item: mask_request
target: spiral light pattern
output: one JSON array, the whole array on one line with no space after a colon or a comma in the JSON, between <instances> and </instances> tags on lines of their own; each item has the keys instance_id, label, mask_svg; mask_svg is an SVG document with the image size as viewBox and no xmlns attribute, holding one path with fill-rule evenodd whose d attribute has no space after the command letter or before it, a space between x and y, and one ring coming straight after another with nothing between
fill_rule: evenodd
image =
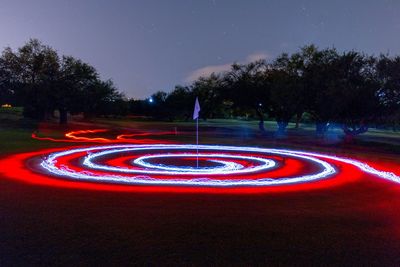
<instances>
[{"instance_id":1,"label":"spiral light pattern","mask_svg":"<svg viewBox=\"0 0 400 267\"><path fill-rule=\"evenodd\" d=\"M193 145L167 145L112 145L70 149L50 154L40 163L41 167L54 175L75 180L123 184L146 185L195 186L217 187L242 186L275 186L314 182L325 179L333 179L338 170L334 163L336 162L353 165L362 171L393 182L400 183L400 177L391 172L379 171L366 164L355 160L322 154L288 150L248 147L199 145L199 159L205 166L193 167L193 161L197 156L195 152L197 147ZM301 172L284 175L277 175L279 169L284 168L287 160L301 165ZM124 160L120 160L121 155Z\"/></svg>"}]
</instances>

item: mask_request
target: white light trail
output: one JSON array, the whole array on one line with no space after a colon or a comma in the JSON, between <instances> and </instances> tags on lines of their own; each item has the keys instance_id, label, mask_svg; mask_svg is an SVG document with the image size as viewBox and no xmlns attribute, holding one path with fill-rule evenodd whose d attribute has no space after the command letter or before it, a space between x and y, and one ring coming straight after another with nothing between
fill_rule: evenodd
<instances>
[{"instance_id":1,"label":"white light trail","mask_svg":"<svg viewBox=\"0 0 400 267\"><path fill-rule=\"evenodd\" d=\"M197 150L197 145L109 145L107 146L97 146L86 148L78 148L50 154L47 159L41 161L41 166L53 174L79 180L146 185L210 186L215 187L238 186L271 186L304 183L330 178L337 172L332 165L322 159L328 159L353 165L365 172L393 182L400 183L400 177L391 172L379 171L366 164L355 160L322 154L288 150L248 147L199 145L198 150L211 152L209 154L205 153L199 154L201 158L209 157L211 161L221 164L222 166L195 168L184 166L172 166L161 164L155 164L147 162L148 159L178 158L193 157L194 153L182 153L182 151L193 151ZM275 160L267 159L268 155L278 155L284 157L291 157L311 162L321 170L315 173L290 177L284 177L274 178L268 177L268 171L276 165ZM138 169L124 168L97 164L92 162L95 158L116 153L137 152L145 151L147 155L140 156L133 162L144 169ZM83 160L83 166L88 167L81 171L75 171L66 166L56 167L57 158L83 152L89 153ZM253 163L251 167L246 167L233 161L235 160L248 161ZM258 156L250 156L231 154L226 152L254 153ZM228 178L220 179L207 177L207 175L219 175L228 176ZM91 169L97 169L109 172L111 174L97 174ZM237 179L231 179L236 175L245 175L249 177ZM182 175L196 176L190 179L178 178ZM150 174L163 175L167 177L152 178ZM148 155L148 152L153 150L154 154ZM257 173L257 178L250 177ZM176 152L169 154L165 151ZM159 153L160 149L165 153ZM211 158L222 158L217 160Z\"/></svg>"}]
</instances>

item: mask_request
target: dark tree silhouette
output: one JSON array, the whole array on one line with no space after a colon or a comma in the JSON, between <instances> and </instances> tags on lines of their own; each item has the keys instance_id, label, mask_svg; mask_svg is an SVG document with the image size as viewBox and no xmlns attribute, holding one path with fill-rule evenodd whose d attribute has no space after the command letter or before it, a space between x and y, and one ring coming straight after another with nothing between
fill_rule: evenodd
<instances>
[{"instance_id":1,"label":"dark tree silhouette","mask_svg":"<svg viewBox=\"0 0 400 267\"><path fill-rule=\"evenodd\" d=\"M393 58L387 57L389 56L381 55L378 60L376 69L380 85L378 93L378 96L383 108L382 113L384 116L383 120L391 124L394 130L396 130L396 125L400 125L400 55Z\"/></svg>"},{"instance_id":2,"label":"dark tree silhouette","mask_svg":"<svg viewBox=\"0 0 400 267\"><path fill-rule=\"evenodd\" d=\"M233 64L230 71L226 73L224 81L224 96L233 102L233 108L246 109L250 109L254 110L259 119L259 128L261 131L265 131L264 124L264 107L268 105L269 95L269 90L265 75L266 66L265 61L262 60L243 65L239 64Z\"/></svg>"},{"instance_id":3,"label":"dark tree silhouette","mask_svg":"<svg viewBox=\"0 0 400 267\"><path fill-rule=\"evenodd\" d=\"M60 58L57 52L49 46L43 45L38 39L31 39L14 53L11 48L7 48L3 51L0 62L0 86L1 90L0 97L5 98L15 97L15 102L24 106L24 116L38 119L44 119L53 115L55 110L59 111L59 120L61 124L67 123L67 116L68 112L84 112L86 115L90 113L97 113L93 110L102 104L104 109L106 100L113 101L122 99L122 95L118 93L116 88L109 82L104 82L100 81L96 70L90 65L70 56L64 56Z\"/></svg>"},{"instance_id":4,"label":"dark tree silhouette","mask_svg":"<svg viewBox=\"0 0 400 267\"><path fill-rule=\"evenodd\" d=\"M378 115L379 111L379 100L377 96L377 91L379 87L375 69L375 59L353 51L344 54L339 57L335 68L337 73L336 87L341 94L333 97L340 99L340 107L337 121L342 123L344 132L349 140L354 136L367 131L369 123L374 121Z\"/></svg>"},{"instance_id":5,"label":"dark tree silhouette","mask_svg":"<svg viewBox=\"0 0 400 267\"><path fill-rule=\"evenodd\" d=\"M304 109L303 88L301 78L298 73L296 68L295 61L289 58L287 54L281 54L271 65L271 66L267 72L268 80L270 88L270 104L269 106L270 112L277 122L278 126L278 130L277 134L280 136L285 134L286 128L291 118L295 115L299 115L297 124L300 119Z\"/></svg>"},{"instance_id":6,"label":"dark tree silhouette","mask_svg":"<svg viewBox=\"0 0 400 267\"><path fill-rule=\"evenodd\" d=\"M300 53L303 64L301 68L305 90L304 91L306 102L306 111L312 115L316 122L316 132L318 136L322 136L327 130L330 122L334 121L339 108L340 97L335 97L335 82L337 78L335 75L336 70L334 64L339 55L335 49L329 49L319 50L314 46L308 46L302 48Z\"/></svg>"},{"instance_id":7,"label":"dark tree silhouette","mask_svg":"<svg viewBox=\"0 0 400 267\"><path fill-rule=\"evenodd\" d=\"M192 100L191 105L193 105L195 97L199 97L201 101L201 108L200 117L204 119L210 118L211 119L220 116L224 113L224 108L223 104L224 98L222 94L223 86L223 81L220 76L212 73L209 77L202 77L197 80L193 84L191 88L192 94Z\"/></svg>"},{"instance_id":8,"label":"dark tree silhouette","mask_svg":"<svg viewBox=\"0 0 400 267\"><path fill-rule=\"evenodd\" d=\"M102 100L97 98L95 85L99 83L97 71L91 66L81 61L70 56L64 56L61 62L59 71L58 88L52 96L54 103L56 103L56 107L59 111L60 115L60 124L67 123L67 116L68 112L79 112L83 111L86 117L88 117L95 107L97 101Z\"/></svg>"},{"instance_id":9,"label":"dark tree silhouette","mask_svg":"<svg viewBox=\"0 0 400 267\"><path fill-rule=\"evenodd\" d=\"M48 114L52 112L53 104L49 96L56 87L57 74L59 66L59 59L56 51L49 47L42 44L37 39L31 39L15 53L10 48L6 48L3 53L2 57L8 69L12 71L13 79L18 86L18 90L22 91L24 106L24 114L29 117L40 119L42 119Z\"/></svg>"},{"instance_id":10,"label":"dark tree silhouette","mask_svg":"<svg viewBox=\"0 0 400 267\"><path fill-rule=\"evenodd\" d=\"M0 60L0 103L3 104L7 104L5 103L11 104L15 106L15 105L19 104L18 101L17 92L18 92L16 84L13 80L13 75L12 70L10 70L8 65L3 57L1 57Z\"/></svg>"},{"instance_id":11,"label":"dark tree silhouette","mask_svg":"<svg viewBox=\"0 0 400 267\"><path fill-rule=\"evenodd\" d=\"M25 116L40 119L50 118L58 109L60 123L67 123L68 114L83 113L85 118L91 118L95 116L126 115L128 111L137 114L165 120L188 120L192 117L194 98L199 97L202 109L200 115L202 119L222 117L243 116L253 118L258 117L260 130L264 132L264 116L268 115L276 120L278 125L278 135L284 135L289 121L295 118L297 128L304 112L310 114L316 125L317 136L323 136L329 125L340 125L348 138L367 131L371 124L382 123L390 123L394 129L400 120L400 57L391 57L383 55L377 58L353 51L341 53L332 48L319 50L315 45L306 46L291 55L284 53L271 62L257 61L246 64L233 64L229 71L200 78L187 86L177 86L169 93L159 91L146 100L126 100L111 81L102 81L94 67L71 56L59 56L55 50L36 39L32 39L15 51L10 48L5 48L0 58L0 101L23 106Z\"/></svg>"}]
</instances>

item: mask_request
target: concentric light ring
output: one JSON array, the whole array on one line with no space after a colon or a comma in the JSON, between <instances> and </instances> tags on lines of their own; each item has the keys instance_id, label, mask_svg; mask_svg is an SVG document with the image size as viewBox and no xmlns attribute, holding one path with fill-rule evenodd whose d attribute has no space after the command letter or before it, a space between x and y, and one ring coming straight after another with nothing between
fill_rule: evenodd
<instances>
[{"instance_id":1,"label":"concentric light ring","mask_svg":"<svg viewBox=\"0 0 400 267\"><path fill-rule=\"evenodd\" d=\"M263 164L256 167L243 169L245 168L243 166L234 162L217 161L225 165L221 168L219 167L209 168L205 170L205 168L193 168L171 167L146 163L144 159L155 158L167 158L187 156L197 157L197 154L159 154L142 156L133 161L134 163L141 166L149 168L158 169L156 170L147 169L137 170L101 165L93 163L93 160L98 157L116 153L135 151L140 150L140 148L130 148L121 150L117 149L111 150L107 150L97 153L92 153L85 157L83 164L89 168L98 169L109 171L132 173L159 174L170 175L180 175L178 174L195 175L220 174L225 175L247 173L267 170L268 169L273 167L277 164L269 159L248 156L221 154L199 154L200 157L223 158L249 160L262 162ZM159 169L164 171L157 170Z\"/></svg>"},{"instance_id":2,"label":"concentric light ring","mask_svg":"<svg viewBox=\"0 0 400 267\"><path fill-rule=\"evenodd\" d=\"M269 186L302 183L326 179L336 173L335 168L330 164L313 156L305 155L307 154L293 151L262 148L223 146L218 146L202 145L198 146L192 145L110 145L74 149L50 154L48 158L41 163L42 167L54 174L73 179L117 183L144 185L169 185L192 186L213 186L217 187L236 186ZM120 153L128 151L148 150L194 150L196 149L203 151L208 150L213 151L246 152L259 153L260 155L257 160L261 159L269 154L298 158L312 162L320 167L321 171L317 173L292 177L281 177L276 179L270 178L266 173L264 177L256 179L217 179L206 177L201 177L202 174L196 173L197 177L189 179L171 178L166 179L160 178L154 178L148 175L141 175L142 174L150 174L149 170L145 170L137 172L139 175L127 176L113 174L107 174L97 175L91 172L90 169L80 172L73 171L66 166L60 168L56 166L57 158L77 153L88 153L84 160L84 165L90 168L96 167L108 171L115 171L114 169L110 169L106 166L100 166L92 165L91 159L100 155L104 155L110 153ZM167 171L169 175L193 175L193 172L181 172ZM240 173L246 173L246 169L239 169ZM213 174L227 175L223 172L219 173L217 172ZM247 173L254 172L251 168ZM160 173L160 170L156 170L155 173ZM101 151L96 153L97 149ZM236 174L233 171L231 175Z\"/></svg>"}]
</instances>

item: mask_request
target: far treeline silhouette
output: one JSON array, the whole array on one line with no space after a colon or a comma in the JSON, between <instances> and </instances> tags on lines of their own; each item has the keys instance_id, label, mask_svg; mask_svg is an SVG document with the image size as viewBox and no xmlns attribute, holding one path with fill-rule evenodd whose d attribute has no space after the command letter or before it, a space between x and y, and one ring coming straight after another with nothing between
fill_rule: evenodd
<instances>
[{"instance_id":1,"label":"far treeline silhouette","mask_svg":"<svg viewBox=\"0 0 400 267\"><path fill-rule=\"evenodd\" d=\"M108 115L124 115L129 114L150 116L156 119L171 120L187 120L191 118L194 100L198 95L201 105L200 118L232 118L236 117L259 118L259 129L264 131L264 119L268 117L276 120L278 125L278 134L284 134L289 121L299 122L306 117L308 121L315 122L317 134L323 135L331 124L340 125L347 135L356 135L367 131L370 126L383 126L396 128L400 121L400 56L392 57L383 54L377 57L354 51L339 53L335 48L319 49L313 45L306 46L291 55L284 53L269 62L262 60L245 64L233 64L229 71L200 78L187 86L177 86L169 93L160 91L151 96L152 101L127 99L117 90L111 81L101 81L95 68L73 57L59 56L55 50L33 39L15 52L8 48L4 49L0 62L0 102L24 106L24 116L43 119L59 110L61 123L66 123L68 113L83 113L85 117Z\"/></svg>"},{"instance_id":2,"label":"far treeline silhouette","mask_svg":"<svg viewBox=\"0 0 400 267\"><path fill-rule=\"evenodd\" d=\"M119 107L124 105L124 97L115 87L111 80L105 81L100 80L99 75L95 68L71 56L59 56L55 50L48 46L44 45L37 39L32 39L15 52L10 48L5 48L0 59L0 103L10 103L14 105L24 107L24 116L41 120L53 115L55 110L59 111L60 123L67 123L67 113L82 113L87 117L120 112Z\"/></svg>"}]
</instances>

